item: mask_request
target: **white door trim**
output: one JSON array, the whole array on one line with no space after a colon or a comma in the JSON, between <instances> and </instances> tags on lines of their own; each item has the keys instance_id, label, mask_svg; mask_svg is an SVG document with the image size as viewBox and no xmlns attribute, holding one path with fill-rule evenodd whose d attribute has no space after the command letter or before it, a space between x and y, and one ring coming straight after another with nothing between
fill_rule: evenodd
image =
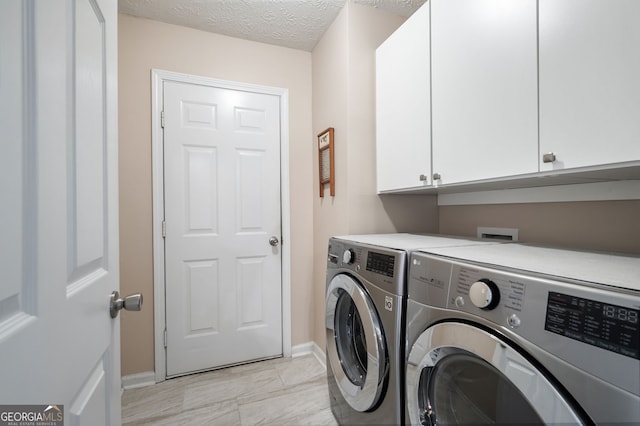
<instances>
[{"instance_id":1,"label":"white door trim","mask_svg":"<svg viewBox=\"0 0 640 426\"><path fill-rule=\"evenodd\" d=\"M242 90L279 96L280 100L281 150L281 193L282 237L282 352L285 357L291 356L291 259L289 156L288 89L248 84L191 75L156 69L152 69L152 118L152 166L153 212L154 311L155 363L155 381L160 382L166 380L166 354L164 345L165 313L165 274L164 241L162 234L162 222L164 218L164 195L163 134L160 117L163 104L163 81L171 81L204 85L236 90Z\"/></svg>"}]
</instances>

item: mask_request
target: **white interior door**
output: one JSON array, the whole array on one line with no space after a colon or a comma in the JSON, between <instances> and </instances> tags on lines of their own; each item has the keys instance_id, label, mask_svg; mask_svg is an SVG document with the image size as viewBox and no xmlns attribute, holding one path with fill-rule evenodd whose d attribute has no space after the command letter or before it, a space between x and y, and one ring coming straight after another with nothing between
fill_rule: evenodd
<instances>
[{"instance_id":1,"label":"white interior door","mask_svg":"<svg viewBox=\"0 0 640 426\"><path fill-rule=\"evenodd\" d=\"M0 114L2 137L0 160L0 264L1 268L0 303L0 400L2 404L23 404L64 406L64 424L120 425L120 376L119 321L109 316L109 295L119 287L117 194L117 3L104 0L37 1L0 1Z\"/></svg>"},{"instance_id":2,"label":"white interior door","mask_svg":"<svg viewBox=\"0 0 640 426\"><path fill-rule=\"evenodd\" d=\"M270 237L281 239L280 185L280 119L279 96L179 82L164 81L164 128L166 309L167 375L172 376L282 354L281 263L280 245L270 245Z\"/></svg>"}]
</instances>

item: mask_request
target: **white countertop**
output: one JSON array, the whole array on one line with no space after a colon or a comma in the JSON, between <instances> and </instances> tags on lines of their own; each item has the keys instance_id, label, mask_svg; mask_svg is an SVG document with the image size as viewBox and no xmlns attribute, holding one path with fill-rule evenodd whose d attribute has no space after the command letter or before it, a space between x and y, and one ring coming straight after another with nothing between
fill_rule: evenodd
<instances>
[{"instance_id":1,"label":"white countertop","mask_svg":"<svg viewBox=\"0 0 640 426\"><path fill-rule=\"evenodd\" d=\"M505 243L502 241L491 241L453 236L429 234L389 233L391 234L373 234L351 235L339 236L333 237L347 241L401 250L411 251L421 249L443 247L454 247L474 245L491 245Z\"/></svg>"},{"instance_id":2,"label":"white countertop","mask_svg":"<svg viewBox=\"0 0 640 426\"><path fill-rule=\"evenodd\" d=\"M607 285L640 291L640 256L598 252L580 251L515 243L491 245L479 247L445 247L420 250L431 253L463 260L500 267L501 266L514 269L559 277Z\"/></svg>"}]
</instances>

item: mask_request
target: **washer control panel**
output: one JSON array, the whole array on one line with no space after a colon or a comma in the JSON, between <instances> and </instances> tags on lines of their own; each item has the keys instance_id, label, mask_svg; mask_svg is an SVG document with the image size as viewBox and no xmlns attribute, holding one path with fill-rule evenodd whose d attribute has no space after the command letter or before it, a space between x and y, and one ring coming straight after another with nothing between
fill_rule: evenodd
<instances>
[{"instance_id":1,"label":"washer control panel","mask_svg":"<svg viewBox=\"0 0 640 426\"><path fill-rule=\"evenodd\" d=\"M366 264L366 270L374 272L390 277L394 277L395 260L394 256L373 251L368 251L367 255Z\"/></svg>"},{"instance_id":2,"label":"washer control panel","mask_svg":"<svg viewBox=\"0 0 640 426\"><path fill-rule=\"evenodd\" d=\"M518 328L522 323L522 313L524 306L524 298L527 285L526 281L513 275L503 275L477 267L471 265L453 264L449 300L449 306L467 312L479 315L499 324L512 328Z\"/></svg>"}]
</instances>

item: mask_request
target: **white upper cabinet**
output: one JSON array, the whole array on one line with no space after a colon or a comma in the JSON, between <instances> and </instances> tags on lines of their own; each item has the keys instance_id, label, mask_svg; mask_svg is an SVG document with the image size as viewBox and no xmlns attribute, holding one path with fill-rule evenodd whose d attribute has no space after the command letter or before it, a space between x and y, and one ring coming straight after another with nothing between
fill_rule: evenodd
<instances>
[{"instance_id":1,"label":"white upper cabinet","mask_svg":"<svg viewBox=\"0 0 640 426\"><path fill-rule=\"evenodd\" d=\"M538 172L537 31L536 0L431 0L432 128L433 172L439 174L441 184L465 182Z\"/></svg>"},{"instance_id":2,"label":"white upper cabinet","mask_svg":"<svg viewBox=\"0 0 640 426\"><path fill-rule=\"evenodd\" d=\"M537 176L558 175L554 180L539 181L541 185L574 183L613 179L638 179L640 172L640 0L429 0L376 51L377 129L377 172L379 192L397 192L408 190L432 191L441 186L455 189L515 187L537 185Z\"/></svg>"},{"instance_id":3,"label":"white upper cabinet","mask_svg":"<svg viewBox=\"0 0 640 426\"><path fill-rule=\"evenodd\" d=\"M540 155L551 152L555 154L555 162L544 163L540 157L540 171L546 171L640 160L640 0L539 0L539 13L540 61L539 65L540 85Z\"/></svg>"},{"instance_id":4,"label":"white upper cabinet","mask_svg":"<svg viewBox=\"0 0 640 426\"><path fill-rule=\"evenodd\" d=\"M429 184L431 171L430 129L429 20L429 4L427 3L417 11L376 50L376 80L377 188L379 192L421 188Z\"/></svg>"}]
</instances>

